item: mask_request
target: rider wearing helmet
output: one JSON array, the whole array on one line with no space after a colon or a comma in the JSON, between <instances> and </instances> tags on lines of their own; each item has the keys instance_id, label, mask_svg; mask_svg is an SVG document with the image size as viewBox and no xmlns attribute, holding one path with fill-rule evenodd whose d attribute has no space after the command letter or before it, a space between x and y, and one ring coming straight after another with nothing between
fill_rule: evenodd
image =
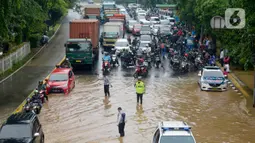
<instances>
[{"instance_id":1,"label":"rider wearing helmet","mask_svg":"<svg viewBox=\"0 0 255 143\"><path fill-rule=\"evenodd\" d=\"M39 103L39 104L42 108L42 101L38 90L37 89L34 91L34 95L32 97L32 102L34 102Z\"/></svg>"},{"instance_id":2,"label":"rider wearing helmet","mask_svg":"<svg viewBox=\"0 0 255 143\"><path fill-rule=\"evenodd\" d=\"M37 86L38 91L43 91L44 96L48 102L48 96L46 94L46 85L42 83L44 82L43 81L39 81L38 88Z\"/></svg>"},{"instance_id":3,"label":"rider wearing helmet","mask_svg":"<svg viewBox=\"0 0 255 143\"><path fill-rule=\"evenodd\" d=\"M134 46L136 46L138 41L136 36L135 38L132 42L132 46L136 47Z\"/></svg>"},{"instance_id":4,"label":"rider wearing helmet","mask_svg":"<svg viewBox=\"0 0 255 143\"><path fill-rule=\"evenodd\" d=\"M102 68L104 69L105 64L103 63L106 62L107 60L109 68L110 66L111 58L108 52L105 52L105 54L103 58L103 62Z\"/></svg>"}]
</instances>

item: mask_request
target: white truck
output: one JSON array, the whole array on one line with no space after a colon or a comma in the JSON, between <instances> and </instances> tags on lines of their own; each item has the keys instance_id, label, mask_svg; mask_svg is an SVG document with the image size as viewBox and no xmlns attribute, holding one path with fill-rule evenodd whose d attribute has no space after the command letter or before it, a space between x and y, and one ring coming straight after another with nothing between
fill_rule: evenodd
<instances>
[{"instance_id":1,"label":"white truck","mask_svg":"<svg viewBox=\"0 0 255 143\"><path fill-rule=\"evenodd\" d=\"M108 22L104 24L103 29L103 34L102 32L103 40L103 46L106 47L113 47L115 46L115 42L120 38L124 38L124 30L123 23L121 22Z\"/></svg>"}]
</instances>

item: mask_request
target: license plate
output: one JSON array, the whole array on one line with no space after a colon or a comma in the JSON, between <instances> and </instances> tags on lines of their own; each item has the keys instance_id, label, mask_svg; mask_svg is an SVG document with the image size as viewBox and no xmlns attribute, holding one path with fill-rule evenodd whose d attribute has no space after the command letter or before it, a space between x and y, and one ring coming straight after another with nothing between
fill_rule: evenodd
<instances>
[{"instance_id":1,"label":"license plate","mask_svg":"<svg viewBox=\"0 0 255 143\"><path fill-rule=\"evenodd\" d=\"M218 90L218 88L211 88L214 90Z\"/></svg>"},{"instance_id":2,"label":"license plate","mask_svg":"<svg viewBox=\"0 0 255 143\"><path fill-rule=\"evenodd\" d=\"M82 61L80 60L76 60L76 62L80 63Z\"/></svg>"}]
</instances>

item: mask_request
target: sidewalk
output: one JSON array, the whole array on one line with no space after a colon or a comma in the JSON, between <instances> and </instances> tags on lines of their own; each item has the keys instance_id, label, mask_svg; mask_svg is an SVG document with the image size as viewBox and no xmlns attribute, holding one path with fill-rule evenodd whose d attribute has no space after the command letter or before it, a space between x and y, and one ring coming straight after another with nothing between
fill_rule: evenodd
<instances>
[{"instance_id":1,"label":"sidewalk","mask_svg":"<svg viewBox=\"0 0 255 143\"><path fill-rule=\"evenodd\" d=\"M231 71L228 75L228 79L230 80L234 87L238 89L243 95L247 96L251 96L253 95L254 79L254 71L244 71L233 69L232 70L230 66L230 71ZM218 62L217 61L217 66L221 67L222 71L223 70L223 66L222 68Z\"/></svg>"}]
</instances>

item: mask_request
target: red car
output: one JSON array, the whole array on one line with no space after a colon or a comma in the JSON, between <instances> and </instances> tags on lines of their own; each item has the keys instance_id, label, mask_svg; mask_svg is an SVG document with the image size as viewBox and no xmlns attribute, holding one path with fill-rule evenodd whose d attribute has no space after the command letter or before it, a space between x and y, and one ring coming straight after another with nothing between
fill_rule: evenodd
<instances>
[{"instance_id":1,"label":"red car","mask_svg":"<svg viewBox=\"0 0 255 143\"><path fill-rule=\"evenodd\" d=\"M138 35L136 36L140 35L141 25L142 24L135 24L133 27L132 34L134 35Z\"/></svg>"},{"instance_id":2,"label":"red car","mask_svg":"<svg viewBox=\"0 0 255 143\"><path fill-rule=\"evenodd\" d=\"M63 93L68 94L75 86L75 77L73 72L71 68L56 68L51 74L49 78L49 79L46 80L46 89L47 94L52 93Z\"/></svg>"}]
</instances>

